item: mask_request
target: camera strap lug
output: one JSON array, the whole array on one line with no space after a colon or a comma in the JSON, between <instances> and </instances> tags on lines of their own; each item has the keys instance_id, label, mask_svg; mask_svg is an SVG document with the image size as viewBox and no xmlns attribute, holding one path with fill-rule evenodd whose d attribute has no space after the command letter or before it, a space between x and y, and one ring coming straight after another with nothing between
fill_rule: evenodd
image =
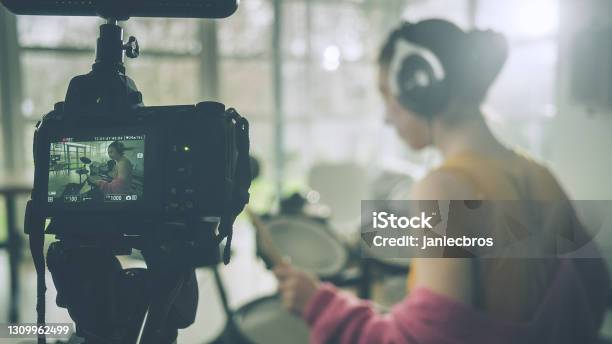
<instances>
[{"instance_id":1,"label":"camera strap lug","mask_svg":"<svg viewBox=\"0 0 612 344\"><path fill-rule=\"evenodd\" d=\"M232 190L230 196L228 209L221 218L219 229L218 243L227 237L223 255L223 261L226 265L229 263L231 255L231 243L233 235L233 226L236 218L243 210L246 204L248 204L250 197L249 190L251 183L251 174L249 150L250 146L249 131L249 123L247 119L239 115L235 109L231 108L226 111L226 115L235 122L236 134L236 142L238 155L235 168L235 173L232 173L233 178L230 182L232 186Z\"/></svg>"}]
</instances>

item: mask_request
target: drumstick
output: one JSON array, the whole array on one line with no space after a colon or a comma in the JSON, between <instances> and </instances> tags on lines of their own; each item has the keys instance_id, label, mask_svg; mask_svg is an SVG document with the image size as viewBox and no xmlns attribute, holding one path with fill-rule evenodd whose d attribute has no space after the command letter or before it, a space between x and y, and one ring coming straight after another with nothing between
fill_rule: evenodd
<instances>
[{"instance_id":1,"label":"drumstick","mask_svg":"<svg viewBox=\"0 0 612 344\"><path fill-rule=\"evenodd\" d=\"M283 264L285 261L282 254L273 242L270 232L267 226L263 221L260 216L247 207L246 211L248 216L258 235L260 247L263 254L271 262L273 267Z\"/></svg>"}]
</instances>

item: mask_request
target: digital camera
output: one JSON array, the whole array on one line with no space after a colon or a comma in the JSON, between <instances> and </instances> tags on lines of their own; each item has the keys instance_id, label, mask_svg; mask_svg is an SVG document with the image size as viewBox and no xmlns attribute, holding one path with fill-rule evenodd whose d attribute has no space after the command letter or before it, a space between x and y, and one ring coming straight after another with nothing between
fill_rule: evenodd
<instances>
[{"instance_id":1,"label":"digital camera","mask_svg":"<svg viewBox=\"0 0 612 344\"><path fill-rule=\"evenodd\" d=\"M137 108L121 116L94 118L83 117L69 121L61 109L57 109L48 114L38 126L34 150L36 162L35 190L43 194L38 205L48 217L60 215L77 216L85 215L118 217L127 216L154 220L173 221L186 216L220 216L230 199L238 154L236 139L237 124L232 115L234 110L226 110L222 104L213 102L205 102L192 106L170 106Z\"/></svg>"}]
</instances>

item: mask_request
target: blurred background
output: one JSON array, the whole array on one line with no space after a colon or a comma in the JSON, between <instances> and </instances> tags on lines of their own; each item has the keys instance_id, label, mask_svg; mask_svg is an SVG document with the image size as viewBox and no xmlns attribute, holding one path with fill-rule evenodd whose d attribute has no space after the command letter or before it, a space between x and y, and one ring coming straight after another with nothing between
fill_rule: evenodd
<instances>
[{"instance_id":1,"label":"blurred background","mask_svg":"<svg viewBox=\"0 0 612 344\"><path fill-rule=\"evenodd\" d=\"M358 226L360 199L405 197L412 181L421 177L440 160L435 151L413 152L401 144L393 129L384 126L382 101L377 91L376 56L385 36L403 19L414 20L435 17L452 20L463 28L494 29L507 35L512 54L489 95L485 111L490 126L503 143L526 151L549 164L573 199L612 200L612 157L612 1L601 0L242 0L238 11L226 20L132 19L122 24L126 36L135 35L142 49L140 58L126 61L127 74L132 77L143 94L145 105L189 104L204 100L216 100L234 107L251 122L252 152L262 163L262 175L252 187L252 207L260 212L276 212L279 199L300 191L309 201L324 204L330 209L328 226L341 238L349 238ZM0 7L0 185L4 191L30 182L33 175L32 144L34 124L59 101L63 100L70 78L90 71L100 18L15 16ZM22 239L22 218L28 194L4 192L0 202L0 265L0 323L35 320L35 276L28 250L24 244L13 278L9 278L9 256L8 223L14 216L16 240ZM233 308L275 291L275 281L255 255L254 234L247 220L241 220L235 236L235 260L221 271ZM199 269L200 301L197 324L182 332L179 342L200 343L214 339L222 330L225 320L209 270ZM53 285L48 279L48 321L70 320L66 311L55 306ZM612 249L612 235L606 234L599 241L607 250ZM608 319L604 334L612 335L612 320ZM18 276L17 294L8 293Z\"/></svg>"}]
</instances>

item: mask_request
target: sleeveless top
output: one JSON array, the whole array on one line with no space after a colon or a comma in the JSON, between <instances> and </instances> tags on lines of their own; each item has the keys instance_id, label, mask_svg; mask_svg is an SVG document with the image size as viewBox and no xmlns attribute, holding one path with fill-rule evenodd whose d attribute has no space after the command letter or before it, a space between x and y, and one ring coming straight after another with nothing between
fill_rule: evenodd
<instances>
[{"instance_id":1,"label":"sleeveless top","mask_svg":"<svg viewBox=\"0 0 612 344\"><path fill-rule=\"evenodd\" d=\"M542 226L542 230L554 231L553 235L573 235L577 232L584 233L566 196L559 184L547 168L524 154L513 152L510 158L502 159L488 158L466 153L457 155L448 159L436 170L450 173L470 184L475 191L478 199L496 201L514 201L518 205L527 205L531 214L536 213L541 218L546 217L549 210L544 205L567 202L567 207L561 214L566 217L559 220L562 226ZM558 270L560 259L554 258L488 258L475 261L476 306L497 318L514 321L528 321L538 308ZM521 226L504 218L498 219L494 235L501 239L514 240L521 235ZM529 222L527 211L518 208L513 217L520 223ZM414 274L409 274L407 286L411 289ZM411 271L419 267L411 266Z\"/></svg>"}]
</instances>

